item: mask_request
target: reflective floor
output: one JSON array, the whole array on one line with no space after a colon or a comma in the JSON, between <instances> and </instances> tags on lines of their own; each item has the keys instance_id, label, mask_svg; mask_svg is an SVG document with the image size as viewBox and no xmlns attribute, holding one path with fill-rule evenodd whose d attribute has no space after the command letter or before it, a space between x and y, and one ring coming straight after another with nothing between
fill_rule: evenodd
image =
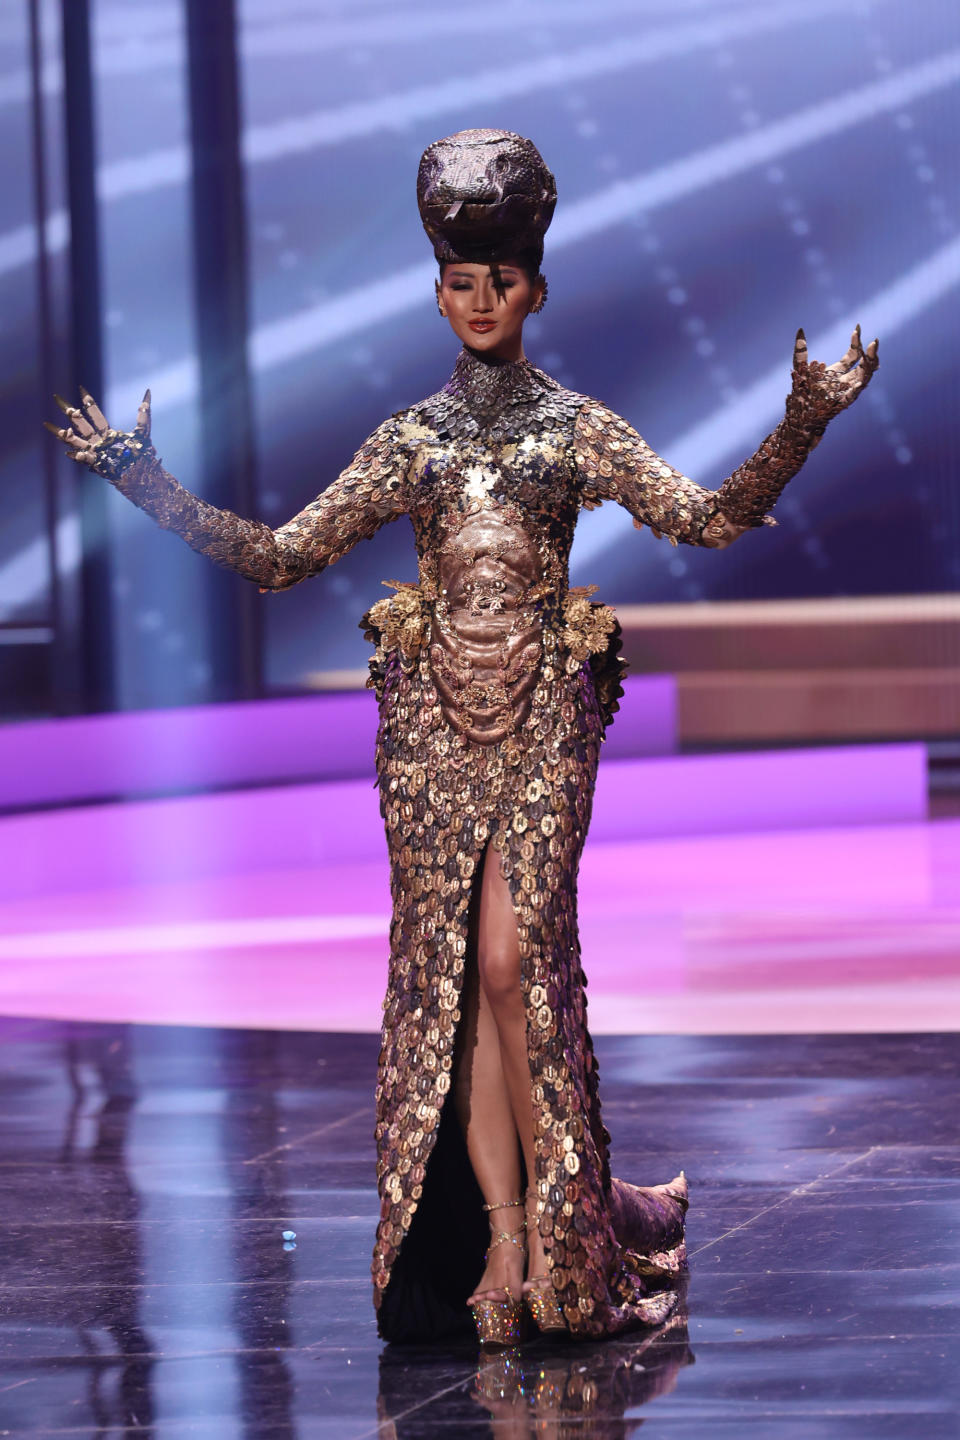
<instances>
[{"instance_id":1,"label":"reflective floor","mask_svg":"<svg viewBox=\"0 0 960 1440\"><path fill-rule=\"evenodd\" d=\"M605 1437L738 1437L955 1440L960 1409L958 1287L960 1275L960 1036L602 1037L597 1043L616 1172L649 1182L685 1167L692 1181L691 1274L685 1309L665 1331L593 1346L543 1345L479 1363L473 1347L394 1353L375 1338L367 1269L374 1225L372 1094L377 1040L368 1036L0 1020L0 1435L256 1437L260 1440L381 1437Z\"/></svg>"}]
</instances>

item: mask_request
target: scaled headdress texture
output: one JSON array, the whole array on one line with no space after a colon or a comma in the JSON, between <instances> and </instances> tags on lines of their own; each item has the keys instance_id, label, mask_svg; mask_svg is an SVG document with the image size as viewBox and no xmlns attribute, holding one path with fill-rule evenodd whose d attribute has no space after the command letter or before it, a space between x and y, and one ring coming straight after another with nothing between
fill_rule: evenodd
<instances>
[{"instance_id":1,"label":"scaled headdress texture","mask_svg":"<svg viewBox=\"0 0 960 1440\"><path fill-rule=\"evenodd\" d=\"M534 256L538 265L542 262L544 237L553 215L557 197L555 179L532 142L512 132L473 128L436 141L426 149L421 159L417 179L417 198L421 219L439 262L496 263L526 252Z\"/></svg>"},{"instance_id":2,"label":"scaled headdress texture","mask_svg":"<svg viewBox=\"0 0 960 1440\"><path fill-rule=\"evenodd\" d=\"M684 1262L685 1180L644 1190L611 1178L580 958L575 880L589 822L600 746L620 694L619 636L612 611L569 587L569 552L579 511L612 499L671 543L715 544L729 531L722 507L726 493L737 502L739 524L755 524L816 440L793 412L718 494L701 488L666 464L625 421L597 401L569 391L525 360L498 363L466 347L442 390L385 420L320 496L279 529L218 509L186 491L161 466L145 428L129 436L105 431L95 466L127 496L199 551L268 589L282 590L326 568L387 522L406 515L412 523L420 575L374 605L362 622L375 649L371 672L380 710L376 768L391 864L393 915L377 1094L376 1132L380 1213L372 1271L381 1333L393 1340L435 1339L470 1323L465 1301L482 1272L487 1229L450 1099L476 888L484 863L499 864L510 887L518 931L536 1143L537 1220L557 1301L572 1335L597 1337L666 1319L676 1305L676 1282ZM491 264L522 254L540 256L557 195L553 178L532 143L507 131L469 130L436 142L423 155L418 180L419 211L438 258Z\"/></svg>"}]
</instances>

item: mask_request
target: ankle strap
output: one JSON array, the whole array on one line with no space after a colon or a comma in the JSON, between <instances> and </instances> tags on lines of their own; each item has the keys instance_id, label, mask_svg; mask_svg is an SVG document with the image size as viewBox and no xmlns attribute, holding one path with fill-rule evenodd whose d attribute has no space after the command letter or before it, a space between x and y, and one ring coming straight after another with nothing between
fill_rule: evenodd
<instances>
[{"instance_id":1,"label":"ankle strap","mask_svg":"<svg viewBox=\"0 0 960 1440\"><path fill-rule=\"evenodd\" d=\"M520 1250L524 1255L526 1251L525 1238L521 1240L521 1236L525 1237L527 1228L525 1220L516 1230L512 1231L497 1230L493 1231L490 1243L484 1259L488 1259L493 1250L503 1244L510 1243Z\"/></svg>"},{"instance_id":2,"label":"ankle strap","mask_svg":"<svg viewBox=\"0 0 960 1440\"><path fill-rule=\"evenodd\" d=\"M524 1200L522 1196L521 1198L514 1200L510 1200L493 1204L484 1204L482 1208L485 1212L490 1213L503 1208L519 1207L524 1204Z\"/></svg>"}]
</instances>

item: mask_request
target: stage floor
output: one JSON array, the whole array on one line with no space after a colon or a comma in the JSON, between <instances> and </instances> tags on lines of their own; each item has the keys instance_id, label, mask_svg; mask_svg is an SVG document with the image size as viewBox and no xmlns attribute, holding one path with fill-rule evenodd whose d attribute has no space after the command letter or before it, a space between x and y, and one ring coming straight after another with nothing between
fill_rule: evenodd
<instances>
[{"instance_id":1,"label":"stage floor","mask_svg":"<svg viewBox=\"0 0 960 1440\"><path fill-rule=\"evenodd\" d=\"M0 1021L0 1119L3 1226L0 1238L0 1429L6 1435L120 1435L272 1440L439 1440L443 1437L625 1437L642 1418L644 1439L899 1440L953 1440L960 1403L957 1214L960 1197L960 1038L948 1035L601 1038L597 1050L617 1174L652 1182L686 1168L692 1187L688 1313L665 1332L582 1348L557 1343L529 1348L511 1366L492 1359L478 1377L475 1347L394 1353L375 1338L368 1266L377 1207L373 1183L374 1036Z\"/></svg>"},{"instance_id":2,"label":"stage floor","mask_svg":"<svg viewBox=\"0 0 960 1440\"><path fill-rule=\"evenodd\" d=\"M960 818L910 824L866 825L758 833L587 842L580 880L580 916L591 1028L598 1034L936 1031L960 1028ZM56 877L53 861L30 899L0 898L0 1015L350 1032L378 1030L386 978L389 892L386 858L279 866L269 829L259 837L256 860L190 878L156 878L144 864L149 878L101 888ZM58 826L77 812L50 814L48 855L56 856ZM150 832L161 861L171 847L160 829Z\"/></svg>"}]
</instances>

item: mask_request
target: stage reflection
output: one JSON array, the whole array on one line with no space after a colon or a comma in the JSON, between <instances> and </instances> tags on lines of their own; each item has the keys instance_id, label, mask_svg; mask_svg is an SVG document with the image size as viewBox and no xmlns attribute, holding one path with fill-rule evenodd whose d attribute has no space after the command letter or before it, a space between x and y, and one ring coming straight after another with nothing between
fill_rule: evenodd
<instances>
[{"instance_id":1,"label":"stage reflection","mask_svg":"<svg viewBox=\"0 0 960 1440\"><path fill-rule=\"evenodd\" d=\"M3 1257L5 1338L18 1337L27 1365L11 1365L5 1419L11 1425L26 1418L23 1406L31 1401L33 1421L54 1424L67 1389L95 1433L111 1432L114 1426L133 1425L148 1440L153 1433L155 1347L144 1326L142 1281L144 1266L141 1226L143 1203L125 1159L139 1095L134 1073L131 1027L120 1026L103 1035L75 1033L47 1050L45 1071L20 1074L17 1110L30 1126L17 1148L6 1146L4 1207L8 1243ZM57 1349L70 1354L72 1378L49 1352L49 1337L55 1330L60 1338ZM41 1087L59 1097L53 1107L31 1103ZM13 1086L3 1086L9 1114ZM38 1407L37 1380L44 1386Z\"/></svg>"},{"instance_id":2,"label":"stage reflection","mask_svg":"<svg viewBox=\"0 0 960 1440\"><path fill-rule=\"evenodd\" d=\"M693 1177L691 1319L685 1293L665 1326L595 1345L533 1341L514 1353L479 1357L475 1343L398 1349L378 1342L370 1298L369 1260L378 1210L372 1179L375 1036L85 1025L0 1018L0 1430L12 1436L139 1434L150 1440L461 1440L616 1440L668 1431L679 1440L754 1422L758 1404L780 1440L849 1437L849 1416L868 1416L870 1440L923 1433L924 1440L956 1440L958 1315L956 1217L960 1178L956 1099L960 1060L956 1035L604 1039L598 1049L621 1174L664 1173L682 1155ZM656 1155L646 1143L651 1114L672 1135L673 1153Z\"/></svg>"},{"instance_id":3,"label":"stage reflection","mask_svg":"<svg viewBox=\"0 0 960 1440\"><path fill-rule=\"evenodd\" d=\"M499 1440L620 1440L638 1433L646 1418L637 1411L675 1389L682 1370L695 1360L689 1344L685 1293L670 1320L653 1332L637 1332L614 1340L586 1345L541 1341L506 1351L480 1355L461 1385L456 1382L457 1371L468 1366L469 1350L452 1351L443 1356L387 1347L381 1355L378 1409L381 1440L417 1440L421 1437L462 1433L484 1435L477 1422L489 1419L489 1435Z\"/></svg>"}]
</instances>

